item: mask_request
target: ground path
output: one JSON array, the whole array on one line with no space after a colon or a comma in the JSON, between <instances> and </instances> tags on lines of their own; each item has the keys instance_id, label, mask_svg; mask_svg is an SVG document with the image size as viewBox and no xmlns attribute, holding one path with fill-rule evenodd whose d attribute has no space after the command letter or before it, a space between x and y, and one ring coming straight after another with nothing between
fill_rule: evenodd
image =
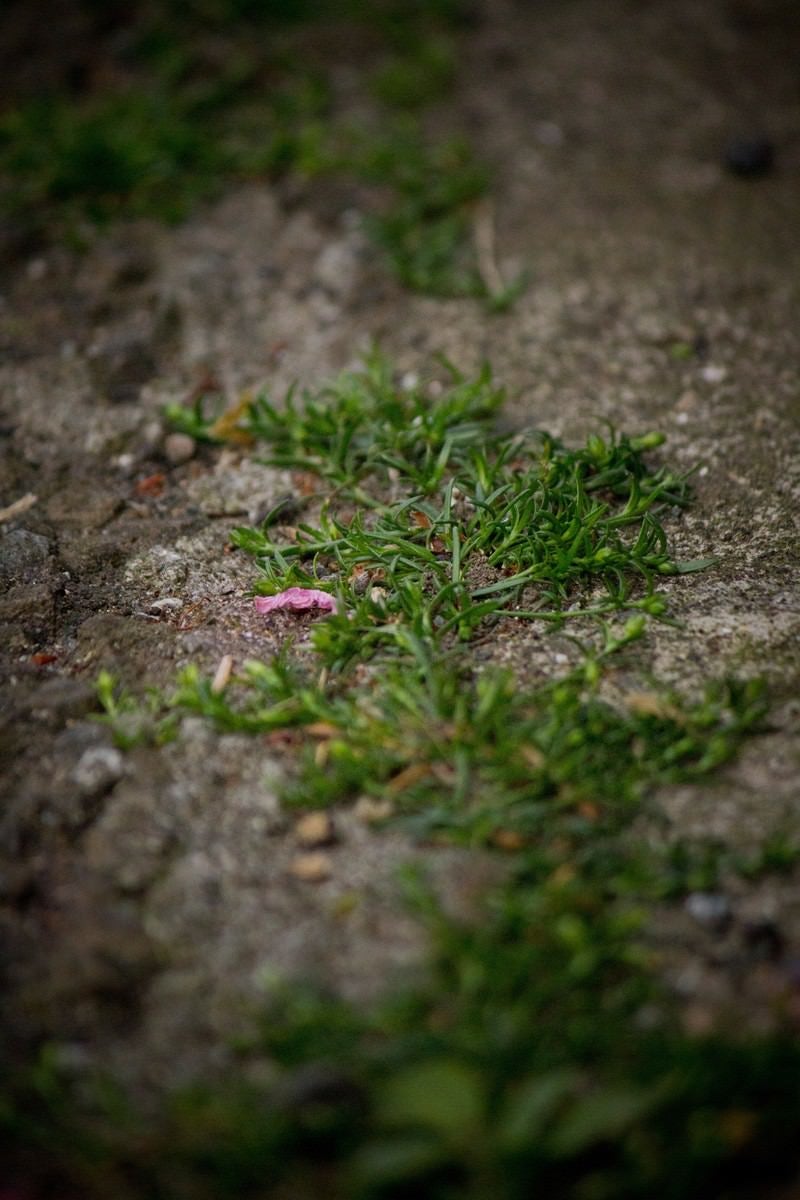
<instances>
[{"instance_id":1,"label":"ground path","mask_svg":"<svg viewBox=\"0 0 800 1200\"><path fill-rule=\"evenodd\" d=\"M399 899L396 868L410 859L425 862L452 907L466 913L500 868L492 855L415 845L401 832L377 832L351 811L340 814L331 878L313 885L291 876L294 830L277 803L271 748L188 721L178 742L121 755L104 728L91 721L96 673L106 667L135 687L167 684L187 661L212 671L223 654L269 656L285 626L266 626L250 612L251 564L227 549L230 526L251 519L297 482L229 448L206 448L181 464L167 460L161 409L212 375L228 400L265 384L278 397L294 379L311 386L348 365L376 338L402 375L436 371L433 355L443 353L468 372L487 358L510 395L503 418L580 441L604 419L632 432L665 431L670 461L683 469L698 463L695 506L671 530L681 557L720 556L714 570L667 584L683 629L656 629L644 652L661 679L689 686L724 669L765 674L773 690L772 732L751 744L718 783L677 789L663 800L683 828L747 845L778 829L798 832L798 504L800 500L799 135L795 63L780 52L786 14L779 5L585 2L561 5L498 5L463 40L463 81L443 122L465 126L493 168L494 257L506 279L527 266L531 285L508 312L492 316L476 301L413 296L391 280L358 223L359 190L325 183L239 186L170 231L144 221L112 228L81 256L59 247L8 257L0 281L1 505L33 493L35 504L2 523L0 641L6 679L0 699L4 769L0 886L11 1028L20 1046L52 1037L149 1088L225 1064L228 1042L267 970L314 975L357 999L376 993L391 968L417 962L421 938ZM669 978L701 1026L711 1008L735 1003L754 1028L769 1027L778 967L752 940L752 929L774 930L782 960L800 955L800 898L792 875L743 884L724 938L677 905L656 920ZM529 625L482 651L533 678L556 667L565 645ZM726 173L721 154L730 132L766 128L778 147L775 172L753 181Z\"/></svg>"}]
</instances>

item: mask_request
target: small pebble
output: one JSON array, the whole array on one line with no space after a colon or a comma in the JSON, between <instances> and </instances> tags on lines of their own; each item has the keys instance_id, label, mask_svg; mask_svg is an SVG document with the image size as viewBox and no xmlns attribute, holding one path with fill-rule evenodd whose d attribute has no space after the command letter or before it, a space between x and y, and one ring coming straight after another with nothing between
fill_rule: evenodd
<instances>
[{"instance_id":1,"label":"small pebble","mask_svg":"<svg viewBox=\"0 0 800 1200\"><path fill-rule=\"evenodd\" d=\"M354 806L353 813L356 818L366 824L372 824L387 820L393 815L394 809L390 799L379 800L368 796L361 796Z\"/></svg>"},{"instance_id":2,"label":"small pebble","mask_svg":"<svg viewBox=\"0 0 800 1200\"><path fill-rule=\"evenodd\" d=\"M195 439L185 433L175 432L168 435L164 441L164 455L172 465L180 465L190 460L196 452L196 444Z\"/></svg>"},{"instance_id":3,"label":"small pebble","mask_svg":"<svg viewBox=\"0 0 800 1200\"><path fill-rule=\"evenodd\" d=\"M525 839L521 833L515 830L503 829L497 829L492 836L492 843L497 847L502 850L511 852L522 849L525 844Z\"/></svg>"},{"instance_id":4,"label":"small pebble","mask_svg":"<svg viewBox=\"0 0 800 1200\"><path fill-rule=\"evenodd\" d=\"M124 771L124 763L120 751L112 747L98 746L87 749L81 756L71 774L72 780L77 786L81 794L88 797L98 795L107 790L120 779Z\"/></svg>"},{"instance_id":5,"label":"small pebble","mask_svg":"<svg viewBox=\"0 0 800 1200\"><path fill-rule=\"evenodd\" d=\"M32 582L47 572L51 549L50 543L46 537L24 528L15 528L4 532L0 538L0 583L4 584L16 582Z\"/></svg>"},{"instance_id":6,"label":"small pebble","mask_svg":"<svg viewBox=\"0 0 800 1200\"><path fill-rule=\"evenodd\" d=\"M298 820L293 831L298 842L308 848L312 848L330 845L336 840L336 832L333 820L327 812L315 811L306 814Z\"/></svg>"},{"instance_id":7,"label":"small pebble","mask_svg":"<svg viewBox=\"0 0 800 1200\"><path fill-rule=\"evenodd\" d=\"M543 145L554 147L562 145L564 141L564 134L562 128L554 122L544 120L536 122L534 126L534 135L539 142Z\"/></svg>"},{"instance_id":8,"label":"small pebble","mask_svg":"<svg viewBox=\"0 0 800 1200\"><path fill-rule=\"evenodd\" d=\"M183 600L177 597L164 597L153 602L149 607L147 611L153 615L161 615L168 612L172 612L180 610L183 606Z\"/></svg>"},{"instance_id":9,"label":"small pebble","mask_svg":"<svg viewBox=\"0 0 800 1200\"><path fill-rule=\"evenodd\" d=\"M27 275L30 280L36 282L42 280L48 272L48 264L45 258L36 258L29 261L26 268Z\"/></svg>"},{"instance_id":10,"label":"small pebble","mask_svg":"<svg viewBox=\"0 0 800 1200\"><path fill-rule=\"evenodd\" d=\"M768 918L749 922L744 929L744 938L754 956L763 960L778 961L783 955L786 947L785 938L776 924Z\"/></svg>"},{"instance_id":11,"label":"small pebble","mask_svg":"<svg viewBox=\"0 0 800 1200\"><path fill-rule=\"evenodd\" d=\"M332 872L332 862L329 856L320 852L303 852L294 857L289 868L291 874L301 881L314 883L323 881L329 878Z\"/></svg>"},{"instance_id":12,"label":"small pebble","mask_svg":"<svg viewBox=\"0 0 800 1200\"><path fill-rule=\"evenodd\" d=\"M686 910L698 923L712 927L720 927L727 923L731 915L730 904L726 896L718 893L694 892L687 897L685 903Z\"/></svg>"}]
</instances>

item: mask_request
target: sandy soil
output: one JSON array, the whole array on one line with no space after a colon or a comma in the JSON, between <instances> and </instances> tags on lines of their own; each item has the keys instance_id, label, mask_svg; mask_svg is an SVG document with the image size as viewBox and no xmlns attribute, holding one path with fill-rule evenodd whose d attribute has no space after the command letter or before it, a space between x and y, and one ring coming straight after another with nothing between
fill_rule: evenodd
<instances>
[{"instance_id":1,"label":"sandy soil","mask_svg":"<svg viewBox=\"0 0 800 1200\"><path fill-rule=\"evenodd\" d=\"M403 371L437 371L431 355L443 351L465 370L487 357L509 390L508 419L580 439L605 418L632 432L663 429L673 463L699 467L696 506L671 529L682 556L720 555L717 569L669 585L683 630L657 629L641 653L662 678L689 686L727 669L767 675L774 692L772 726L717 783L662 798L677 827L748 845L781 827L800 833L798 506L800 499L800 190L799 76L787 33L793 6L737 0L517 4L495 1L462 39L463 81L438 124L467 130L494 169L496 258L504 275L529 267L532 285L507 315L489 316L478 303L411 296L393 282L361 229L358 190L293 181L237 188L172 231L146 223L115 227L82 254L8 244L0 274L0 508L33 493L32 507L0 524L0 644L5 680L0 697L0 744L5 782L0 818L0 909L8 1027L20 1053L45 1036L150 1087L226 1063L228 1037L243 1023L267 973L314 974L358 999L383 987L389 969L414 969L422 945L401 901L396 869L411 859L425 863L452 904L468 909L500 864L458 851L414 845L401 833L375 833L351 813L339 813L333 877L317 886L291 877L292 823L275 800L278 767L268 745L214 734L194 720L170 746L122 755L92 717L96 673L107 667L135 689L170 681L179 665L271 654L280 636L254 621L247 598L253 568L227 546L228 530L292 486L292 481L229 450L205 449L180 466L168 461L161 409L212 375L228 398L265 385L278 396L293 379L312 385L352 362L374 337ZM768 1027L775 961L800 956L800 895L795 878L734 887L726 936L679 907L664 911L654 925L668 980L695 1012L735 1002L754 1028ZM539 629L518 628L483 651L524 673L554 668L560 646ZM727 138L764 129L776 144L776 169L764 179L737 179L722 164ZM762 923L780 939L766 957L751 932ZM159 614L152 604L167 597L182 603Z\"/></svg>"}]
</instances>

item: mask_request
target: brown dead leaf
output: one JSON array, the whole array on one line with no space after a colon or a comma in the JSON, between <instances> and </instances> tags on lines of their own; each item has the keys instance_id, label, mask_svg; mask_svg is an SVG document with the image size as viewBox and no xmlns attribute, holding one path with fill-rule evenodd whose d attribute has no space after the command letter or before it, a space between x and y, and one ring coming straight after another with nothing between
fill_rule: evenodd
<instances>
[{"instance_id":1,"label":"brown dead leaf","mask_svg":"<svg viewBox=\"0 0 800 1200\"><path fill-rule=\"evenodd\" d=\"M166 478L163 473L159 472L143 478L136 483L135 488L136 495L157 498L163 494L166 483Z\"/></svg>"},{"instance_id":2,"label":"brown dead leaf","mask_svg":"<svg viewBox=\"0 0 800 1200\"><path fill-rule=\"evenodd\" d=\"M751 1140L759 1122L758 1114L750 1110L740 1109L731 1109L720 1114L719 1122L722 1135L727 1144L735 1149L739 1149Z\"/></svg>"},{"instance_id":3,"label":"brown dead leaf","mask_svg":"<svg viewBox=\"0 0 800 1200\"><path fill-rule=\"evenodd\" d=\"M491 840L493 845L502 850L509 852L513 852L522 849L526 843L525 837L518 831L507 829L498 829L493 834Z\"/></svg>"},{"instance_id":4,"label":"brown dead leaf","mask_svg":"<svg viewBox=\"0 0 800 1200\"><path fill-rule=\"evenodd\" d=\"M535 770L541 769L545 765L546 759L542 752L536 747L532 745L525 745L519 748L520 755L528 766Z\"/></svg>"},{"instance_id":5,"label":"brown dead leaf","mask_svg":"<svg viewBox=\"0 0 800 1200\"><path fill-rule=\"evenodd\" d=\"M669 719L680 723L684 723L684 717L680 710L663 697L656 693L648 692L630 692L625 697L625 703L630 710L638 715L645 716L653 716L663 719Z\"/></svg>"},{"instance_id":6,"label":"brown dead leaf","mask_svg":"<svg viewBox=\"0 0 800 1200\"><path fill-rule=\"evenodd\" d=\"M291 474L292 481L295 488L301 496L310 496L315 494L319 489L319 481L316 475L309 472L304 472L298 471Z\"/></svg>"},{"instance_id":7,"label":"brown dead leaf","mask_svg":"<svg viewBox=\"0 0 800 1200\"><path fill-rule=\"evenodd\" d=\"M200 378L195 386L190 391L185 401L187 405L192 405L206 396L221 393L222 389L222 385L215 375L209 371L205 371Z\"/></svg>"},{"instance_id":8,"label":"brown dead leaf","mask_svg":"<svg viewBox=\"0 0 800 1200\"><path fill-rule=\"evenodd\" d=\"M264 740L267 745L280 749L292 748L301 744L303 736L302 732L298 729L288 729L284 728L270 731L264 735Z\"/></svg>"},{"instance_id":9,"label":"brown dead leaf","mask_svg":"<svg viewBox=\"0 0 800 1200\"><path fill-rule=\"evenodd\" d=\"M570 883L575 877L576 873L576 869L573 864L565 862L559 865L552 873L549 878L548 882L556 886L561 887Z\"/></svg>"},{"instance_id":10,"label":"brown dead leaf","mask_svg":"<svg viewBox=\"0 0 800 1200\"><path fill-rule=\"evenodd\" d=\"M428 763L414 763L403 769L388 782L387 789L391 794L395 795L407 789L432 773L432 766Z\"/></svg>"},{"instance_id":11,"label":"brown dead leaf","mask_svg":"<svg viewBox=\"0 0 800 1200\"><path fill-rule=\"evenodd\" d=\"M247 414L253 398L249 393L245 393L238 401L221 414L209 429L209 434L216 439L237 445L248 446L252 445L255 439L252 434L240 427L240 423Z\"/></svg>"},{"instance_id":12,"label":"brown dead leaf","mask_svg":"<svg viewBox=\"0 0 800 1200\"><path fill-rule=\"evenodd\" d=\"M328 722L321 721L319 722L313 722L303 727L305 731L315 737L322 739L326 739L334 736L341 731L336 726Z\"/></svg>"}]
</instances>

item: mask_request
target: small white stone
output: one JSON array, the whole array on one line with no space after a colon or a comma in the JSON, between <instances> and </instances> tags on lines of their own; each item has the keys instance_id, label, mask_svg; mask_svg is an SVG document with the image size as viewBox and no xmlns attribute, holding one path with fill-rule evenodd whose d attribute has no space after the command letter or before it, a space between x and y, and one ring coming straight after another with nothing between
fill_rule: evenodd
<instances>
[{"instance_id":1,"label":"small white stone","mask_svg":"<svg viewBox=\"0 0 800 1200\"><path fill-rule=\"evenodd\" d=\"M169 462L174 465L180 465L190 460L196 452L196 444L195 439L185 433L175 432L168 435L164 441L164 453Z\"/></svg>"},{"instance_id":2,"label":"small white stone","mask_svg":"<svg viewBox=\"0 0 800 1200\"><path fill-rule=\"evenodd\" d=\"M543 120L538 122L534 126L534 134L536 138L542 145L553 146L559 146L563 144L564 138L563 130L555 122Z\"/></svg>"},{"instance_id":3,"label":"small white stone","mask_svg":"<svg viewBox=\"0 0 800 1200\"><path fill-rule=\"evenodd\" d=\"M724 895L717 893L693 892L685 899L685 907L687 911L698 923L708 925L716 925L726 921L730 915L730 903Z\"/></svg>"},{"instance_id":4,"label":"small white stone","mask_svg":"<svg viewBox=\"0 0 800 1200\"><path fill-rule=\"evenodd\" d=\"M159 615L165 612L176 611L183 607L183 600L177 597L164 597L153 602L149 607L148 611L154 614Z\"/></svg>"},{"instance_id":5,"label":"small white stone","mask_svg":"<svg viewBox=\"0 0 800 1200\"><path fill-rule=\"evenodd\" d=\"M124 763L122 755L116 748L107 746L98 746L87 749L81 756L72 773L72 779L82 794L92 796L104 791L119 779L124 771Z\"/></svg>"}]
</instances>

